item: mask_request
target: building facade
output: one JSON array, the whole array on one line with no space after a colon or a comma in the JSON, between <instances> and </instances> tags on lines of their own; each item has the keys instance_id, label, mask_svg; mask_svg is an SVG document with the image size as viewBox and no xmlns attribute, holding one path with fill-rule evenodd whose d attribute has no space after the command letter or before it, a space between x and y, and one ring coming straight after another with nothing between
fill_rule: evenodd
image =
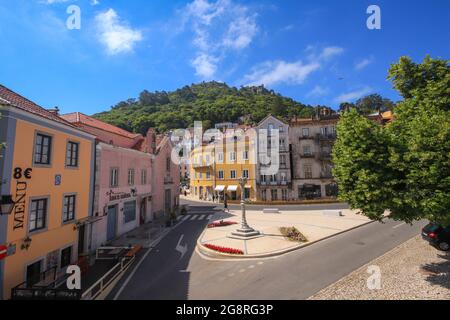
<instances>
[{"instance_id":1,"label":"building facade","mask_svg":"<svg viewBox=\"0 0 450 320\"><path fill-rule=\"evenodd\" d=\"M179 205L180 185L180 176L179 165L174 161L172 161L172 155L173 145L169 135L160 135L156 137L156 148L154 151L153 179L152 186L153 184L152 208L154 218L161 219L167 219L176 210Z\"/></svg>"},{"instance_id":2,"label":"building facade","mask_svg":"<svg viewBox=\"0 0 450 320\"><path fill-rule=\"evenodd\" d=\"M224 136L209 143L194 149L191 154L191 196L198 199L207 200L218 199L223 200L225 196L230 200L240 200L242 191L238 181L242 177L248 179L244 188L244 195L245 199L255 201L257 196L256 191L256 131L252 129L248 130L242 130L237 133L233 130L226 132Z\"/></svg>"},{"instance_id":3,"label":"building facade","mask_svg":"<svg viewBox=\"0 0 450 320\"><path fill-rule=\"evenodd\" d=\"M292 199L291 188L291 166L289 145L289 125L286 123L271 115L269 115L260 122L256 127L258 134L258 155L256 179L257 193L257 200L262 201L287 201ZM269 161L264 163L260 160L263 159L266 153ZM273 165L275 170L270 170Z\"/></svg>"},{"instance_id":4,"label":"building facade","mask_svg":"<svg viewBox=\"0 0 450 320\"><path fill-rule=\"evenodd\" d=\"M293 167L292 188L292 197L298 200L334 197L337 195L337 186L332 175L332 169L333 167L331 153L334 142L336 138L336 125L339 119L339 114L331 114L328 110L324 110L319 115L310 118L294 119L290 124L289 134L291 145L291 151Z\"/></svg>"},{"instance_id":5,"label":"building facade","mask_svg":"<svg viewBox=\"0 0 450 320\"><path fill-rule=\"evenodd\" d=\"M152 167L153 155L131 149L124 148L100 142L96 148L96 176L95 189L94 216L99 218L92 224L91 245L91 251L143 224L153 220L152 209Z\"/></svg>"},{"instance_id":6,"label":"building facade","mask_svg":"<svg viewBox=\"0 0 450 320\"><path fill-rule=\"evenodd\" d=\"M0 85L0 142L5 142L6 146L0 155L0 168L1 196L11 195L15 205L11 215L0 215L0 244L8 247L8 256L0 262L0 299L9 299L12 288L19 286L33 287L44 282L43 275L50 275L51 280L63 275L68 265L77 263L78 257L87 251L87 231L92 213L92 199L94 183L94 169L95 137L80 130L64 120L55 112L51 112L39 106L31 101Z\"/></svg>"},{"instance_id":7,"label":"building facade","mask_svg":"<svg viewBox=\"0 0 450 320\"><path fill-rule=\"evenodd\" d=\"M75 113L62 116L68 121L85 131L96 135L97 139L96 158L96 176L94 206L94 216L98 218L92 228L91 251L123 234L128 232L143 224L156 219L165 219L178 206L180 173L178 165L171 161L172 145L169 136L157 135L154 129L149 129L145 137L139 134L132 133L80 113Z\"/></svg>"}]
</instances>

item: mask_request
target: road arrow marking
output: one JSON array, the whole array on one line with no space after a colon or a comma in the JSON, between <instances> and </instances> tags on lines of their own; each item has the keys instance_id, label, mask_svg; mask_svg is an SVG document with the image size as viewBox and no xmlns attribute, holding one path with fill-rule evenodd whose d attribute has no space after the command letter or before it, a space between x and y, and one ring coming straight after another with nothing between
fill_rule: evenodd
<instances>
[{"instance_id":1,"label":"road arrow marking","mask_svg":"<svg viewBox=\"0 0 450 320\"><path fill-rule=\"evenodd\" d=\"M175 249L179 252L181 253L180 261L183 258L187 251L187 245L186 243L183 247L181 244L181 243L183 239L184 235L181 235L177 245Z\"/></svg>"}]
</instances>

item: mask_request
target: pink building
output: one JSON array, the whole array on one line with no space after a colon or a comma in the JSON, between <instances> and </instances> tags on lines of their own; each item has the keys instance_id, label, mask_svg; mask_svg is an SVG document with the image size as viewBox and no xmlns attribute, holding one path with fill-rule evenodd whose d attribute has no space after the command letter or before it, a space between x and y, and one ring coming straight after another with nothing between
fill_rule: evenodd
<instances>
[{"instance_id":1,"label":"pink building","mask_svg":"<svg viewBox=\"0 0 450 320\"><path fill-rule=\"evenodd\" d=\"M179 203L179 167L171 161L172 145L168 136L157 135L153 129L149 129L146 136L129 132L80 113L71 113L62 117L87 132L97 136L95 193L93 207L94 216L98 218L92 225L91 242L90 249L93 250L113 239L137 227L154 219L166 220Z\"/></svg>"},{"instance_id":2,"label":"pink building","mask_svg":"<svg viewBox=\"0 0 450 320\"><path fill-rule=\"evenodd\" d=\"M154 170L157 174L153 176L154 181L153 204L153 211L155 216L159 217L162 215L168 215L173 209L179 205L180 170L178 165L171 160L172 144L168 136L165 136L159 139L155 152Z\"/></svg>"},{"instance_id":3,"label":"pink building","mask_svg":"<svg viewBox=\"0 0 450 320\"><path fill-rule=\"evenodd\" d=\"M94 207L94 216L100 218L92 226L91 249L94 249L121 235L134 229L140 225L149 222L153 219L152 210L152 159L155 157L151 154L107 144L100 142L97 146L96 173Z\"/></svg>"}]
</instances>

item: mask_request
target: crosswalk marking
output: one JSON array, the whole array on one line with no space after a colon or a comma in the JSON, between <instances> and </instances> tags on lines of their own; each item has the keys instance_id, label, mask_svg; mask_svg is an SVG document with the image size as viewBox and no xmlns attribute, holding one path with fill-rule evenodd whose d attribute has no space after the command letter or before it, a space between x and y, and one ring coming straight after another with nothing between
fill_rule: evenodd
<instances>
[{"instance_id":1,"label":"crosswalk marking","mask_svg":"<svg viewBox=\"0 0 450 320\"><path fill-rule=\"evenodd\" d=\"M210 214L191 214L189 215L180 216L176 219L179 221L186 221L188 220L193 221L198 220L196 221L205 220L209 220L212 215Z\"/></svg>"}]
</instances>

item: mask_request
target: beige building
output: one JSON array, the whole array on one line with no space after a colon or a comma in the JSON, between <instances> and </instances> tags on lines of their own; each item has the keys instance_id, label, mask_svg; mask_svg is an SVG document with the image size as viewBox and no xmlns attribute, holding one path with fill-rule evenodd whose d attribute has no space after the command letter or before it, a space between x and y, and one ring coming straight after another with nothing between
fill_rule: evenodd
<instances>
[{"instance_id":1,"label":"beige building","mask_svg":"<svg viewBox=\"0 0 450 320\"><path fill-rule=\"evenodd\" d=\"M293 176L292 191L293 198L298 200L309 199L333 197L337 196L337 187L332 175L332 170L333 166L331 156L332 147L336 138L336 125L339 119L339 114L332 114L327 110L323 110L319 115L309 118L295 119L290 122L289 134L292 151Z\"/></svg>"}]
</instances>

